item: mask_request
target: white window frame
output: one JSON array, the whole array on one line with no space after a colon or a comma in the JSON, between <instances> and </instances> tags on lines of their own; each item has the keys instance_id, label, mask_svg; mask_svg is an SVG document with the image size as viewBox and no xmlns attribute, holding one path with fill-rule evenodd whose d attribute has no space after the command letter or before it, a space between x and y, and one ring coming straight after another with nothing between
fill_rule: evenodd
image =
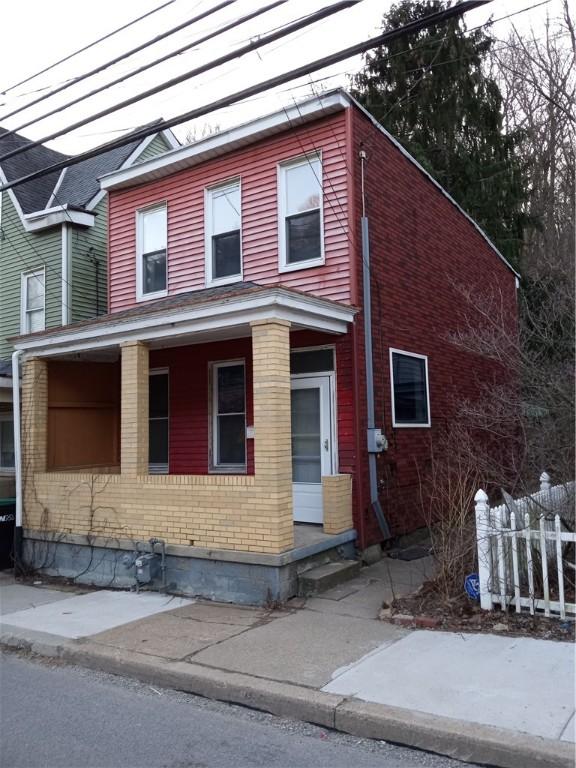
<instances>
[{"instance_id":1,"label":"white window frame","mask_svg":"<svg viewBox=\"0 0 576 768\"><path fill-rule=\"evenodd\" d=\"M211 419L212 431L210 466L210 470L215 473L240 473L245 474L247 470L247 458L248 460L246 429L247 422L246 403L246 360L243 358L234 360L220 361L211 363L211 375L212 409ZM245 445L245 460L244 464L219 464L217 460L218 456L218 373L219 368L237 366L242 365L244 369L244 393Z\"/></svg>"},{"instance_id":2,"label":"white window frame","mask_svg":"<svg viewBox=\"0 0 576 768\"><path fill-rule=\"evenodd\" d=\"M324 198L322 152L316 151L279 163L277 170L278 218L279 273L283 273L316 267L325 264L324 223ZM320 168L320 203L319 207L320 217L320 257L311 260L298 262L291 264L287 262L286 235L285 219L288 214L287 209L286 181L287 175L285 171L291 168L310 163L312 160L318 161ZM311 207L310 211L317 210Z\"/></svg>"},{"instance_id":3,"label":"white window frame","mask_svg":"<svg viewBox=\"0 0 576 768\"><path fill-rule=\"evenodd\" d=\"M33 277L37 277L42 274L44 287L44 301L42 309L44 316L44 321L41 329L37 331L45 330L46 326L46 269L43 267L38 269L27 271L21 273L21 316L20 321L22 334L27 334L32 332L27 328L27 318L28 312L27 308L28 288L28 280Z\"/></svg>"},{"instance_id":4,"label":"white window frame","mask_svg":"<svg viewBox=\"0 0 576 768\"><path fill-rule=\"evenodd\" d=\"M242 186L240 177L236 177L207 187L204 192L204 209L205 213L204 220L205 242L205 276L206 286L218 286L243 281L243 244L242 221ZM240 270L239 274L215 278L213 276L212 243L212 238L213 234L212 229L213 197L212 193L224 190L233 187L238 187L240 199Z\"/></svg>"},{"instance_id":5,"label":"white window frame","mask_svg":"<svg viewBox=\"0 0 576 768\"><path fill-rule=\"evenodd\" d=\"M152 376L159 375L166 375L168 378L168 413L166 418L168 427L168 460L165 465L155 464L148 463L148 468L149 474L169 474L170 452L170 399L169 395L170 391L170 375L168 366L163 368L155 368L149 370L149 380ZM148 416L148 421L164 419L164 417L152 417Z\"/></svg>"},{"instance_id":6,"label":"white window frame","mask_svg":"<svg viewBox=\"0 0 576 768\"><path fill-rule=\"evenodd\" d=\"M430 397L429 384L428 356L407 351L395 348L390 348L389 353L390 378L391 392L392 423L394 428L429 428L431 424ZM419 359L424 360L425 366L425 379L426 391L427 413L428 418L426 422L410 423L397 422L395 412L394 377L393 358L393 354L396 354Z\"/></svg>"},{"instance_id":7,"label":"white window frame","mask_svg":"<svg viewBox=\"0 0 576 768\"><path fill-rule=\"evenodd\" d=\"M161 201L139 209L135 213L136 220L135 224L136 228L136 295L137 301L146 301L164 297L168 295L168 206L167 201ZM164 208L166 216L166 288L162 290L148 293L144 293L143 288L143 253L142 249L143 245L143 215Z\"/></svg>"},{"instance_id":8,"label":"white window frame","mask_svg":"<svg viewBox=\"0 0 576 768\"><path fill-rule=\"evenodd\" d=\"M1 443L0 445L0 475L11 475L15 473L15 465L3 465L1 462ZM12 411L2 411L0 414L0 422L9 422L13 423L14 415Z\"/></svg>"}]
</instances>

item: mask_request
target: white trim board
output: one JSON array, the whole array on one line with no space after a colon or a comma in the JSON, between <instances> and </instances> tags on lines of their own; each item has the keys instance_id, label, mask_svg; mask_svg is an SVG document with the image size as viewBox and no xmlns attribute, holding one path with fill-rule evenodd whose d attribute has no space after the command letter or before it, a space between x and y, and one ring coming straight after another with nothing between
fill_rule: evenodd
<instances>
[{"instance_id":1,"label":"white trim board","mask_svg":"<svg viewBox=\"0 0 576 768\"><path fill-rule=\"evenodd\" d=\"M190 308L182 307L116 320L111 315L108 323L93 323L76 328L68 327L65 331L20 337L13 342L15 348L37 356L51 356L114 347L131 340L150 342L181 340L182 344L193 343L189 337L198 334L223 330L232 334L249 335L251 323L258 320L285 320L291 323L295 329L309 329L338 334L345 333L357 310L353 308L324 301L315 297L295 295L281 288L273 288L260 293L208 302Z\"/></svg>"}]
</instances>

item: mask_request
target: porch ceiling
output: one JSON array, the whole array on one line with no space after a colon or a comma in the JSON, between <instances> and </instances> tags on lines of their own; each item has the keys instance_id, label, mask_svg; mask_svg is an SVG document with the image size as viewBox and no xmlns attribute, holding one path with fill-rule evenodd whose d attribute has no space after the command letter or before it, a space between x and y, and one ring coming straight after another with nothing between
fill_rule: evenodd
<instances>
[{"instance_id":1,"label":"porch ceiling","mask_svg":"<svg viewBox=\"0 0 576 768\"><path fill-rule=\"evenodd\" d=\"M15 338L13 342L16 349L37 357L66 356L100 358L114 356L120 344L129 341L145 341L152 349L251 336L251 322L268 319L290 321L293 330L312 330L336 334L344 334L357 311L354 307L283 287L266 287L249 284L243 284L226 292L202 291L172 297L128 310L104 316L96 320Z\"/></svg>"}]
</instances>

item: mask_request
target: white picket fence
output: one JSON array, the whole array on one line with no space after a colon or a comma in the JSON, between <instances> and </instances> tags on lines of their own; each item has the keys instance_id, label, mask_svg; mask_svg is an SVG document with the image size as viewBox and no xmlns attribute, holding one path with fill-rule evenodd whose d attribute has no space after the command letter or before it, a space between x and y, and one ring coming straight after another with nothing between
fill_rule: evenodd
<instances>
[{"instance_id":1,"label":"white picket fence","mask_svg":"<svg viewBox=\"0 0 576 768\"><path fill-rule=\"evenodd\" d=\"M491 508L486 494L481 488L475 495L475 505L480 601L482 609L491 610L498 604L503 611L514 605L517 614L527 608L533 616L537 612L543 612L545 616L557 616L576 615L576 602L566 602L566 587L572 592L576 576L576 565L573 555L569 562L566 555L571 543L576 542L576 534L564 528L558 509L574 503L574 482L551 487L550 478L544 471L540 478L540 492L518 499L507 499L505 504Z\"/></svg>"}]
</instances>

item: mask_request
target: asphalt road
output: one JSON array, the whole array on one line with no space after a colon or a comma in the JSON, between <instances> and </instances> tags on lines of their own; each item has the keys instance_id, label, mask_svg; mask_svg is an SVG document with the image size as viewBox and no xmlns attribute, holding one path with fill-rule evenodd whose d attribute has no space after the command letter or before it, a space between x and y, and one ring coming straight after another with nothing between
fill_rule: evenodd
<instances>
[{"instance_id":1,"label":"asphalt road","mask_svg":"<svg viewBox=\"0 0 576 768\"><path fill-rule=\"evenodd\" d=\"M359 739L235 706L210 701L174 691L159 689L131 680L47 661L40 661L5 653L0 659L0 768L248 768L323 768L462 768L462 763L380 742Z\"/></svg>"}]
</instances>

